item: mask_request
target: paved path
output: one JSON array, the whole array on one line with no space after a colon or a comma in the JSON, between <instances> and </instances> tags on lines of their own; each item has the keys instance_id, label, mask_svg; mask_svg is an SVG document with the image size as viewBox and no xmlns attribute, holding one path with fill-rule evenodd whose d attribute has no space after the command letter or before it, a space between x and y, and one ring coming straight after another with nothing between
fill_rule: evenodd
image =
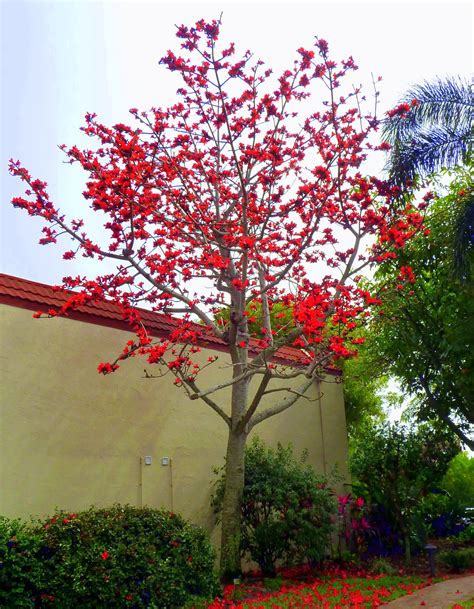
<instances>
[{"instance_id":1,"label":"paved path","mask_svg":"<svg viewBox=\"0 0 474 609\"><path fill-rule=\"evenodd\" d=\"M461 577L447 580L427 587L417 591L410 595L406 595L384 605L384 609L419 609L424 606L428 609L449 609L457 602L472 600L472 606L474 609L474 575Z\"/></svg>"}]
</instances>

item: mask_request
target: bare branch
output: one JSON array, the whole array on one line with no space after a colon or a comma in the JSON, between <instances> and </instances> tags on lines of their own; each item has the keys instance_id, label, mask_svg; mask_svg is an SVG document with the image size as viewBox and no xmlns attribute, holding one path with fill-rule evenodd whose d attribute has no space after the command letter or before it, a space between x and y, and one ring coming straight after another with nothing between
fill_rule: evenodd
<instances>
[{"instance_id":1,"label":"bare branch","mask_svg":"<svg viewBox=\"0 0 474 609\"><path fill-rule=\"evenodd\" d=\"M310 398L307 396L295 390L290 387L283 387L279 388L275 388L270 390L265 391L262 395L265 395L273 393L281 392L285 391L286 392L295 394L304 399L311 402L318 401L319 397L317 398Z\"/></svg>"},{"instance_id":2,"label":"bare branch","mask_svg":"<svg viewBox=\"0 0 474 609\"><path fill-rule=\"evenodd\" d=\"M256 368L250 367L243 373L231 379L227 382L217 385L216 385L209 389L204 391L197 390L192 394L190 394L190 399L194 400L203 398L209 395L225 388L233 385L241 381L257 374L265 374L267 369L263 368Z\"/></svg>"},{"instance_id":3,"label":"bare branch","mask_svg":"<svg viewBox=\"0 0 474 609\"><path fill-rule=\"evenodd\" d=\"M153 277L132 258L127 258L127 259L137 271L153 285L158 289L187 305L191 311L201 319L207 326L211 328L216 336L224 340L224 334L210 317L196 305L193 301L183 294L172 289L168 286L156 282Z\"/></svg>"},{"instance_id":4,"label":"bare branch","mask_svg":"<svg viewBox=\"0 0 474 609\"><path fill-rule=\"evenodd\" d=\"M192 397L192 395L196 395L200 393L199 397L219 415L225 422L230 429L231 423L231 419L225 412L218 404L208 397L207 393L201 394L200 391L195 382L191 380L182 378L183 382L194 391L194 394L189 394L192 399L197 399Z\"/></svg>"},{"instance_id":5,"label":"bare branch","mask_svg":"<svg viewBox=\"0 0 474 609\"><path fill-rule=\"evenodd\" d=\"M306 381L298 390L292 390L292 395L283 399L275 405L261 412L254 415L248 424L249 431L254 427L261 422L286 410L292 406L299 398L304 396L309 387L314 383L314 379L312 378Z\"/></svg>"},{"instance_id":6,"label":"bare branch","mask_svg":"<svg viewBox=\"0 0 474 609\"><path fill-rule=\"evenodd\" d=\"M262 297L262 317L263 327L266 331L266 337L271 346L273 343L273 338L269 304L268 295L266 289L265 271L261 265L259 265L258 273L259 275L260 289Z\"/></svg>"},{"instance_id":7,"label":"bare branch","mask_svg":"<svg viewBox=\"0 0 474 609\"><path fill-rule=\"evenodd\" d=\"M256 410L261 401L261 399L265 393L266 388L272 377L271 373L268 369L263 377L252 401L248 409L243 418L239 423L239 427L244 430Z\"/></svg>"}]
</instances>

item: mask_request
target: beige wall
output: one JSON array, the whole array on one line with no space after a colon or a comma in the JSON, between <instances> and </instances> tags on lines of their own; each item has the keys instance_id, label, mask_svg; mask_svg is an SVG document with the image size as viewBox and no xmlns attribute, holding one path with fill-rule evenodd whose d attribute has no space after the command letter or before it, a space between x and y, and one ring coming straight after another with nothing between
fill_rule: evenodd
<instances>
[{"instance_id":1,"label":"beige wall","mask_svg":"<svg viewBox=\"0 0 474 609\"><path fill-rule=\"evenodd\" d=\"M119 371L107 377L96 373L98 362L114 359L128 338L128 333L94 324L64 319L32 319L31 311L0 304L2 343L0 373L2 387L0 419L0 514L11 516L47 515L57 507L76 511L92 505L103 506L116 502L163 507L179 512L212 532L213 520L209 505L213 467L223 464L227 432L224 422L202 402L189 400L182 389L174 387L170 375L160 379L142 379L145 360L137 358L123 363ZM347 442L341 384L322 383L323 400L318 400L317 387L312 393L312 401L300 400L293 408L264 422L254 429L269 444L292 442L297 454L307 447L310 461L319 472L328 471L336 462L346 477ZM218 352L219 360L198 378L203 386L224 379L229 372L227 354ZM229 394L224 390L216 394L216 400L225 405ZM144 456L152 456L152 465L144 465ZM171 458L171 465L162 466L162 457ZM204 350L200 356L206 360L211 352Z\"/></svg>"}]
</instances>

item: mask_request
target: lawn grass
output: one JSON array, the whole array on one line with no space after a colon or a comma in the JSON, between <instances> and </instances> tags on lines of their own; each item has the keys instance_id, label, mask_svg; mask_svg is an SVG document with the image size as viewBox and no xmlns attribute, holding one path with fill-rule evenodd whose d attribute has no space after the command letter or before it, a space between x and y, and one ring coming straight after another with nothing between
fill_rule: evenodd
<instances>
[{"instance_id":1,"label":"lawn grass","mask_svg":"<svg viewBox=\"0 0 474 609\"><path fill-rule=\"evenodd\" d=\"M470 599L462 602L455 603L451 608L452 609L473 609L474 607L474 596Z\"/></svg>"},{"instance_id":2,"label":"lawn grass","mask_svg":"<svg viewBox=\"0 0 474 609\"><path fill-rule=\"evenodd\" d=\"M269 590L272 586L266 583L264 588L257 586L243 585L226 587L224 598L217 600L209 606L209 609L325 609L372 609L379 606L383 603L397 598L426 585L428 582L418 577L392 576L385 576L335 578L329 577L316 579L311 582L298 583L294 581L282 581L279 590Z\"/></svg>"}]
</instances>

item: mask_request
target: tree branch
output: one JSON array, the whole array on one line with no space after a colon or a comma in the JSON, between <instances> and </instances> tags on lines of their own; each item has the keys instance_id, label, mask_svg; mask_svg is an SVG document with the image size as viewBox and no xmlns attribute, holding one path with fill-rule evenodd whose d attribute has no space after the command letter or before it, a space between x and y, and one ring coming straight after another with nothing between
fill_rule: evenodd
<instances>
[{"instance_id":1,"label":"tree branch","mask_svg":"<svg viewBox=\"0 0 474 609\"><path fill-rule=\"evenodd\" d=\"M235 384L238 382L248 378L257 374L266 374L267 369L263 368L256 368L250 367L243 373L232 379L227 382L216 385L208 390L202 391L196 388L195 393L189 395L191 400L202 399L207 396L218 391Z\"/></svg>"},{"instance_id":2,"label":"tree branch","mask_svg":"<svg viewBox=\"0 0 474 609\"><path fill-rule=\"evenodd\" d=\"M266 388L272 377L271 372L267 369L263 377L252 401L248 409L243 418L239 423L239 428L243 430L247 425L257 408L260 403L261 399L265 393Z\"/></svg>"},{"instance_id":3,"label":"tree branch","mask_svg":"<svg viewBox=\"0 0 474 609\"><path fill-rule=\"evenodd\" d=\"M163 284L157 283L149 273L144 269L132 258L128 257L127 259L134 268L146 279L154 286L158 289L187 305L192 312L196 315L205 323L207 327L210 327L218 338L225 339L224 334L207 314L198 307L196 306L194 302L183 294L174 290Z\"/></svg>"},{"instance_id":4,"label":"tree branch","mask_svg":"<svg viewBox=\"0 0 474 609\"><path fill-rule=\"evenodd\" d=\"M248 424L249 431L254 427L261 422L286 410L292 406L300 397L304 397L305 393L313 383L315 379L311 378L306 381L300 388L299 390L293 390L292 392L293 396L284 398L277 404L259 413L254 415Z\"/></svg>"},{"instance_id":5,"label":"tree branch","mask_svg":"<svg viewBox=\"0 0 474 609\"><path fill-rule=\"evenodd\" d=\"M231 419L219 405L211 399L209 398L207 394L212 392L204 392L202 395L194 381L182 378L183 382L191 388L194 392L194 394L188 394L190 397L190 399L197 399L198 396L201 399L217 413L225 422L230 429L231 425ZM191 397L194 395L195 397Z\"/></svg>"}]
</instances>

